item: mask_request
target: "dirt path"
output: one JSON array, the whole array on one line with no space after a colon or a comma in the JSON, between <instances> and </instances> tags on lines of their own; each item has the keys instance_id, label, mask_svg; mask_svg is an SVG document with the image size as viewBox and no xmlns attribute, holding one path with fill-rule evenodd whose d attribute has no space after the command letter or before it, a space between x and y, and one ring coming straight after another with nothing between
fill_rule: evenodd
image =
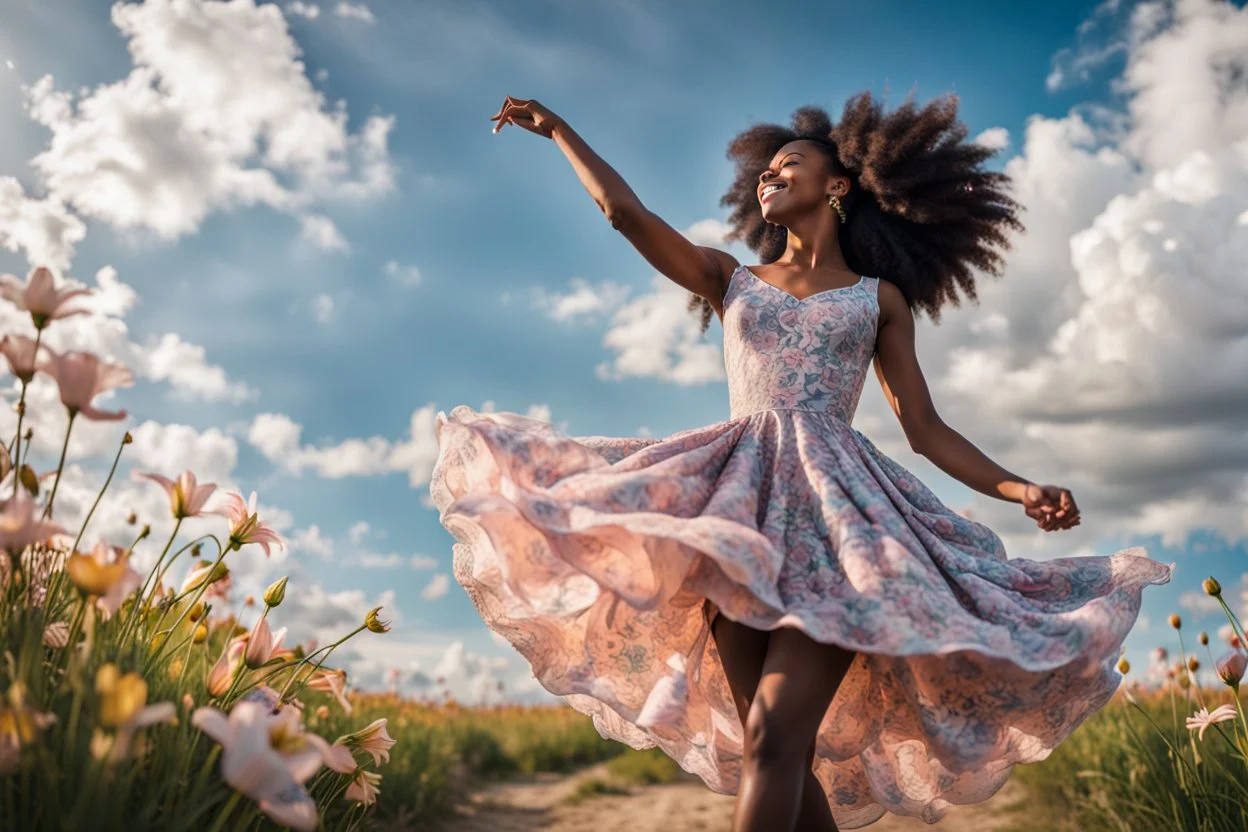
<instances>
[{"instance_id":1,"label":"dirt path","mask_svg":"<svg viewBox=\"0 0 1248 832\"><path fill-rule=\"evenodd\" d=\"M636 832L640 830L662 830L666 832L719 832L730 828L734 797L712 793L695 777L661 785L627 786L628 794L600 794L584 798L578 805L567 802L584 780L613 781L603 763L569 775L546 774L490 785L477 792L456 816L435 832L532 832L537 829L552 832ZM939 824L929 825L913 819L888 815L866 828L874 832L917 832L921 830L958 830L962 832L995 832L1009 824L1006 810L1024 797L1023 788L1011 779L993 798L972 806L954 808Z\"/></svg>"}]
</instances>

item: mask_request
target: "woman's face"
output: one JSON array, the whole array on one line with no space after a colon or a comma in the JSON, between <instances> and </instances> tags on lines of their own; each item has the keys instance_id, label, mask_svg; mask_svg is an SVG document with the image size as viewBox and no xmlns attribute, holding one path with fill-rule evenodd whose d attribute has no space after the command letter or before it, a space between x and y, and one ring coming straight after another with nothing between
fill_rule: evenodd
<instances>
[{"instance_id":1,"label":"woman's face","mask_svg":"<svg viewBox=\"0 0 1248 832\"><path fill-rule=\"evenodd\" d=\"M797 140L784 145L773 157L768 168L759 175L757 193L763 218L772 224L785 225L793 218L827 205L829 174L826 158L822 151L809 142Z\"/></svg>"}]
</instances>

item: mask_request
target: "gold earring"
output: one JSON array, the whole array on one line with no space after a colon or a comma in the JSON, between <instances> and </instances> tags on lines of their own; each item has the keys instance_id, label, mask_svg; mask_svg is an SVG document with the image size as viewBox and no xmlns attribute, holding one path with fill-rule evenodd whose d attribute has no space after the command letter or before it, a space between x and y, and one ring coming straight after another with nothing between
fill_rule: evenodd
<instances>
[{"instance_id":1,"label":"gold earring","mask_svg":"<svg viewBox=\"0 0 1248 832\"><path fill-rule=\"evenodd\" d=\"M839 197L835 194L829 196L828 204L833 207L839 216L841 223L845 223L846 219L846 214L840 203Z\"/></svg>"}]
</instances>

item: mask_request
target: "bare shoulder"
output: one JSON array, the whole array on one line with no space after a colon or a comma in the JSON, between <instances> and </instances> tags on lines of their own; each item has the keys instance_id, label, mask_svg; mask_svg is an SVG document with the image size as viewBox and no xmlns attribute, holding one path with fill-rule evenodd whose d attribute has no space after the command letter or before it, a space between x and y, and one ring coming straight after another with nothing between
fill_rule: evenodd
<instances>
[{"instance_id":1,"label":"bare shoulder","mask_svg":"<svg viewBox=\"0 0 1248 832\"><path fill-rule=\"evenodd\" d=\"M908 319L913 320L913 315L904 295L898 287L889 281L877 278L877 300L880 310L881 322L895 321Z\"/></svg>"}]
</instances>

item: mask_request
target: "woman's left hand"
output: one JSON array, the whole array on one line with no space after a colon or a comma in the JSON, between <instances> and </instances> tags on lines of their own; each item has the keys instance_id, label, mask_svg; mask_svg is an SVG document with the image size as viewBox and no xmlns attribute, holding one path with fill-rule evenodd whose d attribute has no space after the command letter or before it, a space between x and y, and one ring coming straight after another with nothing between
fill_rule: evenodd
<instances>
[{"instance_id":1,"label":"woman's left hand","mask_svg":"<svg viewBox=\"0 0 1248 832\"><path fill-rule=\"evenodd\" d=\"M1052 531L1070 528L1080 524L1079 510L1069 490L1056 485L1038 485L1033 483L1028 485L1024 492L1022 502L1026 514L1036 520L1038 527L1046 531Z\"/></svg>"}]
</instances>

